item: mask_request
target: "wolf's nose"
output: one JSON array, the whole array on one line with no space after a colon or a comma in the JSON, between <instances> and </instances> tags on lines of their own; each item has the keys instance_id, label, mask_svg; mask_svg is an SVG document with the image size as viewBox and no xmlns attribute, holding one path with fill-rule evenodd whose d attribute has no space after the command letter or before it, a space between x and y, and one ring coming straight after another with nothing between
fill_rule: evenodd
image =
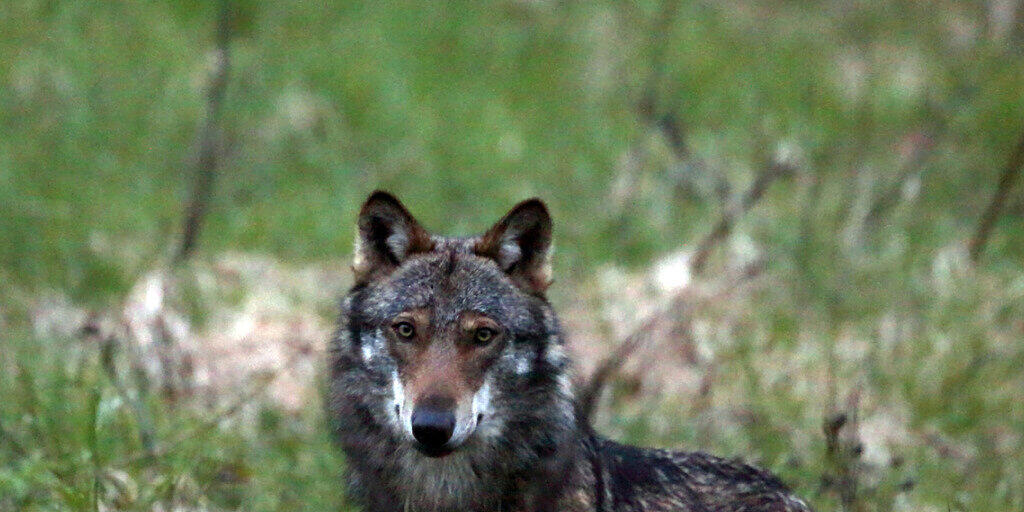
<instances>
[{"instance_id":1,"label":"wolf's nose","mask_svg":"<svg viewBox=\"0 0 1024 512\"><path fill-rule=\"evenodd\" d=\"M415 409L411 418L413 437L426 448L436 450L441 448L451 439L455 426L456 420L454 414L447 410L424 407Z\"/></svg>"}]
</instances>

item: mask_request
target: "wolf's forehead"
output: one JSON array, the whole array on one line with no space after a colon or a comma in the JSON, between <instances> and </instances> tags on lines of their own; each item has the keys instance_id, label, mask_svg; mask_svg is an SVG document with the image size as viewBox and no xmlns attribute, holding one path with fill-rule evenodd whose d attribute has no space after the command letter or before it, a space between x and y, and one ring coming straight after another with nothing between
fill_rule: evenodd
<instances>
[{"instance_id":1,"label":"wolf's forehead","mask_svg":"<svg viewBox=\"0 0 1024 512\"><path fill-rule=\"evenodd\" d=\"M469 254L473 253L473 249L479 240L479 236L463 237L453 237L434 235L431 238L434 254L442 255L447 254Z\"/></svg>"},{"instance_id":2,"label":"wolf's forehead","mask_svg":"<svg viewBox=\"0 0 1024 512\"><path fill-rule=\"evenodd\" d=\"M416 256L405 263L390 276L380 291L381 314L394 315L407 310L419 308L430 309L438 320L450 321L463 311L472 310L498 317L505 317L527 307L529 303L493 261L461 251L445 251Z\"/></svg>"}]
</instances>

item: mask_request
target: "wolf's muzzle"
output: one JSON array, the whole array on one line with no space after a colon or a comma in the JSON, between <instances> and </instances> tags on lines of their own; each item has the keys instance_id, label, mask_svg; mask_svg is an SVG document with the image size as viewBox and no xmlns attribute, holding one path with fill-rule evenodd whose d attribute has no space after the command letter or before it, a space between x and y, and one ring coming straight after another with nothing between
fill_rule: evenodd
<instances>
[{"instance_id":1,"label":"wolf's muzzle","mask_svg":"<svg viewBox=\"0 0 1024 512\"><path fill-rule=\"evenodd\" d=\"M445 407L443 403L431 403L440 401L427 400L425 404L415 408L411 417L411 430L421 452L430 456L442 456L451 451L447 446L453 435L456 425L456 417L452 407Z\"/></svg>"}]
</instances>

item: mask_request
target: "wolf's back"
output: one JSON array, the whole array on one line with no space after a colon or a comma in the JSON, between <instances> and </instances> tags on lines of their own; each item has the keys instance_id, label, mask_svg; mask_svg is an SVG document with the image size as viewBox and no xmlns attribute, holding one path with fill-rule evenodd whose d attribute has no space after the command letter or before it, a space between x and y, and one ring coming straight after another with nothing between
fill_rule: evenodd
<instances>
[{"instance_id":1,"label":"wolf's back","mask_svg":"<svg viewBox=\"0 0 1024 512\"><path fill-rule=\"evenodd\" d=\"M676 511L684 512L811 512L810 508L801 500L793 496L787 487L773 475L739 461L724 459L699 452L679 452L630 446L591 436L585 449L591 464L597 502L593 508L598 511L635 512Z\"/></svg>"}]
</instances>

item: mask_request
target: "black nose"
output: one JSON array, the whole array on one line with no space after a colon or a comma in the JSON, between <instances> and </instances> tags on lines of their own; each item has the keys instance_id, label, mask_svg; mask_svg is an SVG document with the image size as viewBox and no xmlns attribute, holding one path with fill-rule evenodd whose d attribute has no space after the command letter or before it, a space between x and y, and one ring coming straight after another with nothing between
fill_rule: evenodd
<instances>
[{"instance_id":1,"label":"black nose","mask_svg":"<svg viewBox=\"0 0 1024 512\"><path fill-rule=\"evenodd\" d=\"M450 440L454 430L456 421L453 413L449 410L430 407L418 407L414 410L411 419L413 437L426 448L430 450L439 450Z\"/></svg>"}]
</instances>

